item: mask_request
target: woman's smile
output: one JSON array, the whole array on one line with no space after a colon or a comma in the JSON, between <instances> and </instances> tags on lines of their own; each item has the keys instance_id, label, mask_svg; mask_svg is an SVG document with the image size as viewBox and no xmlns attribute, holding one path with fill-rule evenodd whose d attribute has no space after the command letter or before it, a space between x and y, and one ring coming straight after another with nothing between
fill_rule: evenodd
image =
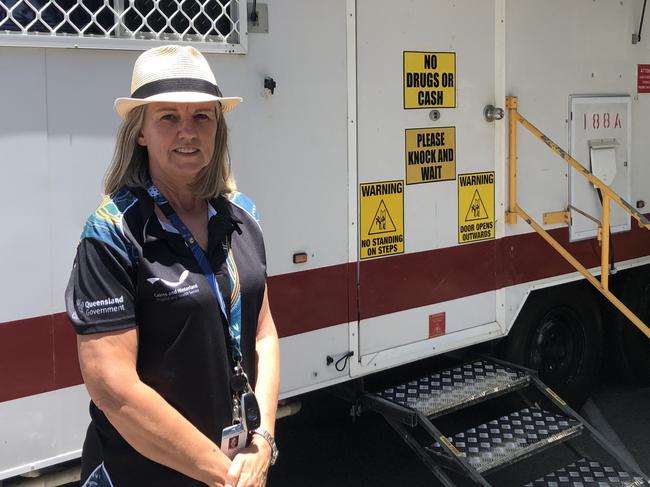
<instances>
[{"instance_id":1,"label":"woman's smile","mask_svg":"<svg viewBox=\"0 0 650 487\"><path fill-rule=\"evenodd\" d=\"M194 154L200 151L196 148L192 147L180 147L173 150L176 152L182 154Z\"/></svg>"}]
</instances>

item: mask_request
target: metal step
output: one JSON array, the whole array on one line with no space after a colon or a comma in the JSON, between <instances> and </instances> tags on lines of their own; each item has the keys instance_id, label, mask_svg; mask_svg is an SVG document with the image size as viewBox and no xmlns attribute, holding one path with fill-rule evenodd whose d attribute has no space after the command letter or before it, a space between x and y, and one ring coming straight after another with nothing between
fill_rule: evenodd
<instances>
[{"instance_id":1,"label":"metal step","mask_svg":"<svg viewBox=\"0 0 650 487\"><path fill-rule=\"evenodd\" d=\"M520 460L551 446L581 434L583 426L579 421L561 415L548 412L536 407L531 407L510 414L460 433L448 438L453 446L470 465L480 473L502 467ZM440 445L437 441L428 450L432 453L444 459L449 459Z\"/></svg>"},{"instance_id":2,"label":"metal step","mask_svg":"<svg viewBox=\"0 0 650 487\"><path fill-rule=\"evenodd\" d=\"M604 466L597 462L591 461L583 458L574 463L548 474L543 477L525 485L524 487L592 487L615 486L627 487L647 485L641 477L634 477L627 472L623 471L617 471L612 467Z\"/></svg>"},{"instance_id":3,"label":"metal step","mask_svg":"<svg viewBox=\"0 0 650 487\"><path fill-rule=\"evenodd\" d=\"M529 376L523 372L519 371L485 360L478 360L400 385L381 391L379 396L408 408L413 409L431 417L436 416L459 409L492 397L497 396L528 385Z\"/></svg>"}]
</instances>

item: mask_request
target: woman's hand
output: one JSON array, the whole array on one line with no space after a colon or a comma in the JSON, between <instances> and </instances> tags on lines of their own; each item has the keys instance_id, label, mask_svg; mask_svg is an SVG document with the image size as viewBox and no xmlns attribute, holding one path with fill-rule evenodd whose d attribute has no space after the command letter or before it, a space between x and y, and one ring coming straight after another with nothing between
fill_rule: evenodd
<instances>
[{"instance_id":1,"label":"woman's hand","mask_svg":"<svg viewBox=\"0 0 650 487\"><path fill-rule=\"evenodd\" d=\"M254 435L251 441L251 445L237 454L233 460L226 477L225 487L265 487L272 453L271 448L267 441L258 435Z\"/></svg>"},{"instance_id":2,"label":"woman's hand","mask_svg":"<svg viewBox=\"0 0 650 487\"><path fill-rule=\"evenodd\" d=\"M257 378L254 390L259 404L261 416L261 426L274 435L274 429L278 397L280 368L279 359L279 340L268 302L267 290L265 289L263 301L259 316L256 337L256 366ZM225 487L265 487L268 471L272 455L272 449L267 440L258 435L253 435L250 446L237 454L231 464L226 477Z\"/></svg>"}]
</instances>

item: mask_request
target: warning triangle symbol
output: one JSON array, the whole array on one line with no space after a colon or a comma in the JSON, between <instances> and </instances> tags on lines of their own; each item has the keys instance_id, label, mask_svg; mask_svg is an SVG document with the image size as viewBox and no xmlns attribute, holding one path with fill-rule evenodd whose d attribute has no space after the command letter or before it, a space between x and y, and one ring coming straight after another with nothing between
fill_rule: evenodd
<instances>
[{"instance_id":1,"label":"warning triangle symbol","mask_svg":"<svg viewBox=\"0 0 650 487\"><path fill-rule=\"evenodd\" d=\"M478 189L476 189L473 196L465 218L466 222L486 219L490 218L486 210Z\"/></svg>"},{"instance_id":2,"label":"warning triangle symbol","mask_svg":"<svg viewBox=\"0 0 650 487\"><path fill-rule=\"evenodd\" d=\"M374 216L369 230L368 235L378 234L392 232L396 231L396 227L389 213L383 200L382 199Z\"/></svg>"}]
</instances>

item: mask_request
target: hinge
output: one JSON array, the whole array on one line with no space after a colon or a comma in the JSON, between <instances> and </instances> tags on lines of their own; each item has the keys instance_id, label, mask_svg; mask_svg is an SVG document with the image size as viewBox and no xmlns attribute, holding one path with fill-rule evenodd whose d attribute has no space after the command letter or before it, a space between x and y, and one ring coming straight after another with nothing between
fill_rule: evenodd
<instances>
[{"instance_id":1,"label":"hinge","mask_svg":"<svg viewBox=\"0 0 650 487\"><path fill-rule=\"evenodd\" d=\"M557 211L555 212L548 212L543 214L543 221L545 225L560 224L570 224L571 218L569 211Z\"/></svg>"}]
</instances>

